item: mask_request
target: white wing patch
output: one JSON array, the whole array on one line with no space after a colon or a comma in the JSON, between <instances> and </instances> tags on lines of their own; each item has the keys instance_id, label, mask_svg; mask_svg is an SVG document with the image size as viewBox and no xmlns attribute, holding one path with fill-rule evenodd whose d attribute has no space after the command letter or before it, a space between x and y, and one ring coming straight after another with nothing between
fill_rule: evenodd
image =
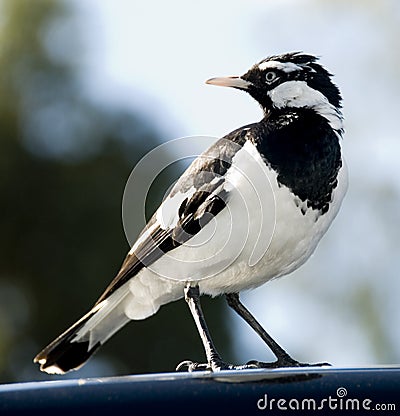
<instances>
[{"instance_id":1,"label":"white wing patch","mask_svg":"<svg viewBox=\"0 0 400 416\"><path fill-rule=\"evenodd\" d=\"M190 199L197 190L192 186L189 190L183 193L179 191L172 196L173 197L169 196L166 198L158 209L156 215L157 221L162 229L170 229L174 228L177 224L179 220L179 209L181 205L186 198Z\"/></svg>"}]
</instances>

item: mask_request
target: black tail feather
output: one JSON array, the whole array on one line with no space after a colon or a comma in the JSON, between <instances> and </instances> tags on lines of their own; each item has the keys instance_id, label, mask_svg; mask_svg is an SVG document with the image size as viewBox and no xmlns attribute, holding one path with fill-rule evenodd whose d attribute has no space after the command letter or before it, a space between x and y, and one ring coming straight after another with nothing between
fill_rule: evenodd
<instances>
[{"instance_id":1,"label":"black tail feather","mask_svg":"<svg viewBox=\"0 0 400 416\"><path fill-rule=\"evenodd\" d=\"M73 340L76 334L87 322L94 314L96 312L90 312L81 319L47 346L34 358L34 362L40 364L40 370L45 372L62 374L68 371L76 369L83 365L95 351L99 348L101 344L97 343L89 349L89 341L78 342Z\"/></svg>"}]
</instances>

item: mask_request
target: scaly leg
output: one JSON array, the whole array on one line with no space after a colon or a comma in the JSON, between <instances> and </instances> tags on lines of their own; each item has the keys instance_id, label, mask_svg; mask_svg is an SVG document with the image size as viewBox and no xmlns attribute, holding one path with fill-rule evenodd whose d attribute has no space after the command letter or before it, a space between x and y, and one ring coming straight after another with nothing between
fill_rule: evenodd
<instances>
[{"instance_id":1,"label":"scaly leg","mask_svg":"<svg viewBox=\"0 0 400 416\"><path fill-rule=\"evenodd\" d=\"M214 344L211 337L201 308L199 287L188 284L185 288L185 299L190 309L203 344L207 360L207 364L200 364L189 361L184 361L177 366L176 370L178 371L186 367L187 367L189 371L202 370L209 370L213 371L226 370L238 370L257 367L255 365L251 364L240 366L234 366L223 361Z\"/></svg>"},{"instance_id":2,"label":"scaly leg","mask_svg":"<svg viewBox=\"0 0 400 416\"><path fill-rule=\"evenodd\" d=\"M268 363L253 360L247 363L247 365L253 365L259 368L268 368L291 367L314 366L327 366L331 365L327 363L309 364L301 363L295 360L278 344L272 338L263 328L260 324L249 311L240 301L238 293L225 294L228 305L244 319L264 341L278 359L274 362Z\"/></svg>"}]
</instances>

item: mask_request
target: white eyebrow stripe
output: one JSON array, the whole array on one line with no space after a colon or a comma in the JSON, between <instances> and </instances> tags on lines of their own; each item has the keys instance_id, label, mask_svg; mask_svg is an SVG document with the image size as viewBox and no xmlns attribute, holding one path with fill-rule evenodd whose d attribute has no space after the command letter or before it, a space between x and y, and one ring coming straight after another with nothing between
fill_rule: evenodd
<instances>
[{"instance_id":1,"label":"white eyebrow stripe","mask_svg":"<svg viewBox=\"0 0 400 416\"><path fill-rule=\"evenodd\" d=\"M261 70L272 69L276 69L281 70L286 73L302 70L302 67L291 62L287 62L283 63L278 61L266 61L259 64L258 67Z\"/></svg>"}]
</instances>

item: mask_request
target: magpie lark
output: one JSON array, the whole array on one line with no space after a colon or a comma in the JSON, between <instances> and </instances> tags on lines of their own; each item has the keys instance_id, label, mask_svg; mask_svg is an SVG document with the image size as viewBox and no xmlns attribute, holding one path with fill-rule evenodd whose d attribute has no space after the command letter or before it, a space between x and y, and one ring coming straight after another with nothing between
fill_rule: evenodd
<instances>
[{"instance_id":1,"label":"magpie lark","mask_svg":"<svg viewBox=\"0 0 400 416\"><path fill-rule=\"evenodd\" d=\"M204 365L185 361L176 368L217 370L307 365L294 360L267 333L239 300L239 291L257 287L270 280L294 271L308 259L337 214L347 188L347 173L341 150L342 127L341 96L328 71L321 66L315 56L297 52L269 57L254 66L241 77L210 78L207 83L246 91L260 104L264 113L261 121L238 129L219 140L195 160L177 182L133 245L117 275L90 311L37 355L33 361L40 363L40 370L50 373L63 373L80 367L103 344L128 321L144 319L156 313L162 305L184 297L191 311L205 350L207 361ZM227 302L256 332L274 353L277 359L271 363L252 361L237 367L224 362L214 346L201 309L200 298L202 294L225 295Z\"/></svg>"}]
</instances>

